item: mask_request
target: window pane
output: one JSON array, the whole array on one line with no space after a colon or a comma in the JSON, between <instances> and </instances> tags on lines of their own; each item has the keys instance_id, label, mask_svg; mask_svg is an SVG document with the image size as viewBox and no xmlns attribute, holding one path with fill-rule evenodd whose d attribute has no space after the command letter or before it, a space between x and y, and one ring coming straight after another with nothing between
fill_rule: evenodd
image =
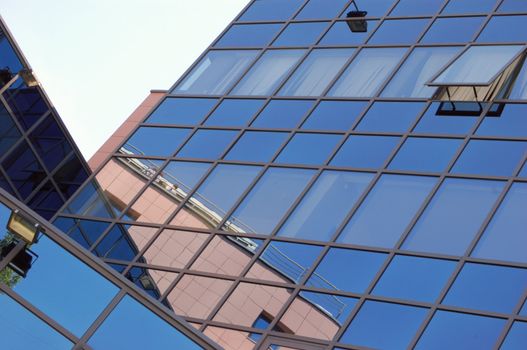
<instances>
[{"instance_id":1,"label":"window pane","mask_svg":"<svg viewBox=\"0 0 527 350\"><path fill-rule=\"evenodd\" d=\"M446 85L475 85L480 84L487 85L491 83L499 72L506 67L519 52L523 50L523 46L472 46L467 50L444 70L440 75L433 80L433 84Z\"/></svg>"},{"instance_id":2,"label":"window pane","mask_svg":"<svg viewBox=\"0 0 527 350\"><path fill-rule=\"evenodd\" d=\"M446 179L411 232L403 246L405 249L453 255L463 255L492 207L504 186L504 182L493 181L458 179Z\"/></svg>"},{"instance_id":3,"label":"window pane","mask_svg":"<svg viewBox=\"0 0 527 350\"><path fill-rule=\"evenodd\" d=\"M464 17L462 18L439 18L437 19L421 41L423 43L458 43L470 42L483 23L484 17Z\"/></svg>"},{"instance_id":4,"label":"window pane","mask_svg":"<svg viewBox=\"0 0 527 350\"><path fill-rule=\"evenodd\" d=\"M348 97L373 97L381 85L397 65L406 50L401 48L373 48L371 49L363 49L355 58L333 87L328 94L329 96Z\"/></svg>"},{"instance_id":5,"label":"window pane","mask_svg":"<svg viewBox=\"0 0 527 350\"><path fill-rule=\"evenodd\" d=\"M109 223L105 222L81 219L76 219L59 217L53 221L53 224L60 229L70 237L87 249L91 247L103 232L109 227Z\"/></svg>"},{"instance_id":6,"label":"window pane","mask_svg":"<svg viewBox=\"0 0 527 350\"><path fill-rule=\"evenodd\" d=\"M373 301L366 301L361 308L359 312L341 338L341 342L373 348L388 349L406 349L425 317L428 310L424 308L412 307L389 303Z\"/></svg>"},{"instance_id":7,"label":"window pane","mask_svg":"<svg viewBox=\"0 0 527 350\"><path fill-rule=\"evenodd\" d=\"M154 156L171 156L186 138L190 133L191 129L154 127L140 127L127 141L120 150L121 153ZM153 139L157 142L152 142Z\"/></svg>"},{"instance_id":8,"label":"window pane","mask_svg":"<svg viewBox=\"0 0 527 350\"><path fill-rule=\"evenodd\" d=\"M480 35L477 40L479 42L523 42L527 41L527 31L525 31L527 24L527 16L493 16Z\"/></svg>"},{"instance_id":9,"label":"window pane","mask_svg":"<svg viewBox=\"0 0 527 350\"><path fill-rule=\"evenodd\" d=\"M371 180L374 175L367 173L359 173L332 171L325 171L317 180L278 233L279 236L296 237L305 239L320 240L325 241L331 238L344 219Z\"/></svg>"},{"instance_id":10,"label":"window pane","mask_svg":"<svg viewBox=\"0 0 527 350\"><path fill-rule=\"evenodd\" d=\"M296 133L279 155L275 161L276 163L295 164L299 164L322 165L326 163L328 158L342 137L342 135L318 134L312 134Z\"/></svg>"},{"instance_id":11,"label":"window pane","mask_svg":"<svg viewBox=\"0 0 527 350\"><path fill-rule=\"evenodd\" d=\"M272 46L309 46L315 43L324 30L328 24L328 22L311 22L307 23L290 23L287 27L273 43Z\"/></svg>"},{"instance_id":12,"label":"window pane","mask_svg":"<svg viewBox=\"0 0 527 350\"><path fill-rule=\"evenodd\" d=\"M416 42L425 28L425 26L429 21L429 19L406 19L404 20L387 20L383 22L378 30L374 33L372 38L368 42L369 45L387 44L411 44ZM428 0L425 4L428 5Z\"/></svg>"},{"instance_id":13,"label":"window pane","mask_svg":"<svg viewBox=\"0 0 527 350\"><path fill-rule=\"evenodd\" d=\"M527 99L527 61L524 61L523 66L520 72L517 77L512 90L509 97L511 99L523 99L523 100Z\"/></svg>"},{"instance_id":14,"label":"window pane","mask_svg":"<svg viewBox=\"0 0 527 350\"><path fill-rule=\"evenodd\" d=\"M447 5L442 12L444 14L454 14L477 13L486 13L491 11L496 4L496 0L450 0Z\"/></svg>"},{"instance_id":15,"label":"window pane","mask_svg":"<svg viewBox=\"0 0 527 350\"><path fill-rule=\"evenodd\" d=\"M527 12L527 4L524 2L516 0L504 0L501 4L498 10L498 12Z\"/></svg>"},{"instance_id":16,"label":"window pane","mask_svg":"<svg viewBox=\"0 0 527 350\"><path fill-rule=\"evenodd\" d=\"M415 348L421 350L468 349L492 349L505 323L505 320L495 318L479 316L439 310L435 314Z\"/></svg>"},{"instance_id":17,"label":"window pane","mask_svg":"<svg viewBox=\"0 0 527 350\"><path fill-rule=\"evenodd\" d=\"M278 222L293 203L297 197L304 189L314 174L314 171L299 169L275 168L270 168L251 191L234 213L228 221L233 223L247 232L253 232L263 234L270 234Z\"/></svg>"},{"instance_id":18,"label":"window pane","mask_svg":"<svg viewBox=\"0 0 527 350\"><path fill-rule=\"evenodd\" d=\"M338 242L392 248L398 240L435 184L437 178L431 177L426 177L399 175L383 175L346 226L338 239Z\"/></svg>"},{"instance_id":19,"label":"window pane","mask_svg":"<svg viewBox=\"0 0 527 350\"><path fill-rule=\"evenodd\" d=\"M311 108L314 102L310 100L271 100L270 102L254 121L251 126L255 127L270 128L295 128Z\"/></svg>"},{"instance_id":20,"label":"window pane","mask_svg":"<svg viewBox=\"0 0 527 350\"><path fill-rule=\"evenodd\" d=\"M233 147L226 156L225 159L230 160L260 162L269 162L288 137L289 133L281 132L268 132L246 131Z\"/></svg>"},{"instance_id":21,"label":"window pane","mask_svg":"<svg viewBox=\"0 0 527 350\"><path fill-rule=\"evenodd\" d=\"M67 139L59 125L52 115L49 115L33 130L29 136L31 142L36 151L40 156L46 168L51 172L64 160L73 149L70 143Z\"/></svg>"},{"instance_id":22,"label":"window pane","mask_svg":"<svg viewBox=\"0 0 527 350\"><path fill-rule=\"evenodd\" d=\"M503 110L498 117L487 115L477 130L476 134L484 136L501 136L520 137L527 138L527 124L525 121L525 115L527 115L527 105L519 104L508 104L504 106Z\"/></svg>"},{"instance_id":23,"label":"window pane","mask_svg":"<svg viewBox=\"0 0 527 350\"><path fill-rule=\"evenodd\" d=\"M517 321L513 323L512 327L507 336L503 344L500 348L500 350L511 350L520 349L527 344L527 322Z\"/></svg>"},{"instance_id":24,"label":"window pane","mask_svg":"<svg viewBox=\"0 0 527 350\"><path fill-rule=\"evenodd\" d=\"M518 165L521 158L527 149L527 142L502 141L480 140L471 140L455 164L451 172L466 174L478 174L490 176L511 176Z\"/></svg>"},{"instance_id":25,"label":"window pane","mask_svg":"<svg viewBox=\"0 0 527 350\"><path fill-rule=\"evenodd\" d=\"M46 176L46 174L36 157L29 147L29 144L25 141L23 141L3 160L2 165L12 183L24 200L42 183Z\"/></svg>"},{"instance_id":26,"label":"window pane","mask_svg":"<svg viewBox=\"0 0 527 350\"><path fill-rule=\"evenodd\" d=\"M438 72L440 68L450 61L461 48L455 47L435 47L433 48L416 48L411 54L381 94L384 97L429 97L435 92L436 88L427 86L424 84Z\"/></svg>"},{"instance_id":27,"label":"window pane","mask_svg":"<svg viewBox=\"0 0 527 350\"><path fill-rule=\"evenodd\" d=\"M270 95L276 90L283 80L287 77L289 73L298 62L305 52L304 50L270 50L265 53L238 84L231 94L238 95Z\"/></svg>"},{"instance_id":28,"label":"window pane","mask_svg":"<svg viewBox=\"0 0 527 350\"><path fill-rule=\"evenodd\" d=\"M469 132L476 121L479 118L475 116L465 116L460 113L457 116L455 112L444 114L444 103L432 103L414 130L413 132L439 134L456 134L463 135Z\"/></svg>"},{"instance_id":29,"label":"window pane","mask_svg":"<svg viewBox=\"0 0 527 350\"><path fill-rule=\"evenodd\" d=\"M0 65L3 67L7 67L12 74L16 74L23 68L21 63L12 47L4 33L0 30L0 37L1 35L0 44Z\"/></svg>"},{"instance_id":30,"label":"window pane","mask_svg":"<svg viewBox=\"0 0 527 350\"><path fill-rule=\"evenodd\" d=\"M279 95L286 96L316 96L322 94L328 85L352 55L354 51L353 49L322 49L312 51L307 58L289 79L279 93Z\"/></svg>"},{"instance_id":31,"label":"window pane","mask_svg":"<svg viewBox=\"0 0 527 350\"><path fill-rule=\"evenodd\" d=\"M388 168L391 169L430 172L444 172L459 147L463 143L462 139L423 138L414 137L410 137L404 143L394 158L390 163Z\"/></svg>"},{"instance_id":32,"label":"window pane","mask_svg":"<svg viewBox=\"0 0 527 350\"><path fill-rule=\"evenodd\" d=\"M210 165L209 163L188 162L178 161L172 161L164 168L156 180L157 183L163 183L172 185L176 189L180 190L178 194L181 195L181 190L186 192L185 196L190 192L205 173L209 169Z\"/></svg>"},{"instance_id":33,"label":"window pane","mask_svg":"<svg viewBox=\"0 0 527 350\"><path fill-rule=\"evenodd\" d=\"M304 2L303 0L290 0L286 1L280 0L259 0L252 3L252 4L239 19L241 21L252 21L275 20L287 20L297 11Z\"/></svg>"},{"instance_id":34,"label":"window pane","mask_svg":"<svg viewBox=\"0 0 527 350\"><path fill-rule=\"evenodd\" d=\"M359 124L355 129L357 131L380 132L398 132L403 133L407 131L413 123L418 115L421 111L424 105L423 103L389 102L375 102L365 115Z\"/></svg>"},{"instance_id":35,"label":"window pane","mask_svg":"<svg viewBox=\"0 0 527 350\"><path fill-rule=\"evenodd\" d=\"M307 4L295 18L298 19L308 19L329 18L338 17L341 12L346 4L347 4L347 0L309 0L308 4Z\"/></svg>"},{"instance_id":36,"label":"window pane","mask_svg":"<svg viewBox=\"0 0 527 350\"><path fill-rule=\"evenodd\" d=\"M472 254L475 257L527 263L527 250L523 248L527 245L527 236L525 233L525 227L527 227L527 217L523 211L527 206L527 183L514 183L493 218Z\"/></svg>"},{"instance_id":37,"label":"window pane","mask_svg":"<svg viewBox=\"0 0 527 350\"><path fill-rule=\"evenodd\" d=\"M453 261L436 259L430 259L410 256L396 255L373 290L373 295L385 296L394 298L434 303L453 272L457 263Z\"/></svg>"},{"instance_id":38,"label":"window pane","mask_svg":"<svg viewBox=\"0 0 527 350\"><path fill-rule=\"evenodd\" d=\"M20 138L21 134L8 112L2 104L0 104L0 151L4 155L15 142Z\"/></svg>"},{"instance_id":39,"label":"window pane","mask_svg":"<svg viewBox=\"0 0 527 350\"><path fill-rule=\"evenodd\" d=\"M241 99L225 99L220 104L205 122L205 125L210 126L225 126L238 127L245 126L252 118L255 114L263 105L265 101L263 100Z\"/></svg>"},{"instance_id":40,"label":"window pane","mask_svg":"<svg viewBox=\"0 0 527 350\"><path fill-rule=\"evenodd\" d=\"M29 87L19 78L13 85L3 93L3 97L5 98L15 117L20 123L22 127L27 130L31 128L49 109L37 87Z\"/></svg>"},{"instance_id":41,"label":"window pane","mask_svg":"<svg viewBox=\"0 0 527 350\"><path fill-rule=\"evenodd\" d=\"M223 153L225 149L234 139L238 132L229 130L198 130L185 145L177 155L178 157L187 158L196 158L215 159L220 157Z\"/></svg>"},{"instance_id":42,"label":"window pane","mask_svg":"<svg viewBox=\"0 0 527 350\"><path fill-rule=\"evenodd\" d=\"M385 14L388 9L392 6L395 1L393 0L356 0L355 2L357 6L360 10L364 10L368 12L368 16L373 17L380 17ZM347 12L355 10L354 4L351 4L345 12L344 12L343 16L345 16Z\"/></svg>"},{"instance_id":43,"label":"window pane","mask_svg":"<svg viewBox=\"0 0 527 350\"><path fill-rule=\"evenodd\" d=\"M156 109L144 123L175 124L191 125L200 123L205 117L218 100L214 99L181 98L180 98L166 98Z\"/></svg>"},{"instance_id":44,"label":"window pane","mask_svg":"<svg viewBox=\"0 0 527 350\"><path fill-rule=\"evenodd\" d=\"M346 167L369 168L381 168L385 162L387 157L391 154L392 150L397 144L399 141L399 137L385 136L377 136L351 135L342 146L332 160L330 164L334 166Z\"/></svg>"},{"instance_id":45,"label":"window pane","mask_svg":"<svg viewBox=\"0 0 527 350\"><path fill-rule=\"evenodd\" d=\"M366 21L367 28L367 32L352 32L348 26L348 22L340 21L336 22L327 33L320 42L319 45L332 46L341 46L358 45L364 43L365 41L376 28L379 22L375 20Z\"/></svg>"},{"instance_id":46,"label":"window pane","mask_svg":"<svg viewBox=\"0 0 527 350\"><path fill-rule=\"evenodd\" d=\"M351 128L357 118L361 113L367 103L360 101L321 101L310 115L306 122L302 125L301 129L322 130L340 130L345 131Z\"/></svg>"},{"instance_id":47,"label":"window pane","mask_svg":"<svg viewBox=\"0 0 527 350\"><path fill-rule=\"evenodd\" d=\"M425 1L419 0L400 0L396 7L390 14L390 16L415 16L434 15L439 9L444 2L444 0L429 0Z\"/></svg>"},{"instance_id":48,"label":"window pane","mask_svg":"<svg viewBox=\"0 0 527 350\"><path fill-rule=\"evenodd\" d=\"M235 24L222 36L214 46L219 47L262 47L267 45L275 36L283 24L259 24L237 25Z\"/></svg>"}]
</instances>

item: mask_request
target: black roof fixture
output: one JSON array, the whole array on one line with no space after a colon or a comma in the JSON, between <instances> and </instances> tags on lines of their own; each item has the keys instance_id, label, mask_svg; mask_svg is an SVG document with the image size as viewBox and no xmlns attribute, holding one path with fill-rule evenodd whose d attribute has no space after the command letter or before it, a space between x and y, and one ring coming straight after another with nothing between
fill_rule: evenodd
<instances>
[{"instance_id":1,"label":"black roof fixture","mask_svg":"<svg viewBox=\"0 0 527 350\"><path fill-rule=\"evenodd\" d=\"M349 27L352 32L367 32L367 21L363 18L367 16L367 11L363 11L359 10L354 0L353 2L352 2L355 8L355 10L348 12L346 16L347 20L347 23Z\"/></svg>"}]
</instances>

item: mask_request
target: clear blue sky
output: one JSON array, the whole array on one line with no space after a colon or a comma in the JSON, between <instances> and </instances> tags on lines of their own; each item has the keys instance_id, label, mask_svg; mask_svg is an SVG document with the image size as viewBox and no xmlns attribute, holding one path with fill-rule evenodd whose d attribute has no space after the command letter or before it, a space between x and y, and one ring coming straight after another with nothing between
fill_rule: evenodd
<instances>
[{"instance_id":1,"label":"clear blue sky","mask_svg":"<svg viewBox=\"0 0 527 350\"><path fill-rule=\"evenodd\" d=\"M36 0L0 0L0 12L50 98L60 114L87 160L149 93L150 89L168 89L199 55L239 12L249 0Z\"/></svg>"}]
</instances>

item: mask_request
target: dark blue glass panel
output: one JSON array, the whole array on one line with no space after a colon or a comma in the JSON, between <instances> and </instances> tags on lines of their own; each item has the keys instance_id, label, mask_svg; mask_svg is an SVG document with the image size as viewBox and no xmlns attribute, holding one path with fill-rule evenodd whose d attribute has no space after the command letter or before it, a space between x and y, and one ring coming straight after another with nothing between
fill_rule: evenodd
<instances>
[{"instance_id":1,"label":"dark blue glass panel","mask_svg":"<svg viewBox=\"0 0 527 350\"><path fill-rule=\"evenodd\" d=\"M527 26L527 16L493 16L477 40L479 42L523 42L527 41L527 32L525 29Z\"/></svg>"},{"instance_id":2,"label":"dark blue glass panel","mask_svg":"<svg viewBox=\"0 0 527 350\"><path fill-rule=\"evenodd\" d=\"M217 47L265 47L275 36L283 24L257 24L237 25L235 24L223 35L215 45Z\"/></svg>"},{"instance_id":3,"label":"dark blue glass panel","mask_svg":"<svg viewBox=\"0 0 527 350\"><path fill-rule=\"evenodd\" d=\"M46 174L26 142L24 141L17 146L4 160L2 163L3 167L11 181L22 197L25 198L30 195L33 190L45 179Z\"/></svg>"},{"instance_id":4,"label":"dark blue glass panel","mask_svg":"<svg viewBox=\"0 0 527 350\"><path fill-rule=\"evenodd\" d=\"M464 17L462 18L440 18L436 20L421 41L423 43L459 43L470 42L481 26L485 17Z\"/></svg>"},{"instance_id":5,"label":"dark blue glass panel","mask_svg":"<svg viewBox=\"0 0 527 350\"><path fill-rule=\"evenodd\" d=\"M456 279L442 303L446 305L451 305L466 308L498 312L503 313L512 313L527 287L527 270L518 268L470 263L466 263Z\"/></svg>"},{"instance_id":6,"label":"dark blue glass panel","mask_svg":"<svg viewBox=\"0 0 527 350\"><path fill-rule=\"evenodd\" d=\"M34 195L28 203L28 206L31 208L44 218L48 220L61 208L64 203L60 195L53 185L50 181L49 181L39 188L38 192Z\"/></svg>"},{"instance_id":7,"label":"dark blue glass panel","mask_svg":"<svg viewBox=\"0 0 527 350\"><path fill-rule=\"evenodd\" d=\"M377 295L401 299L422 301L423 302L434 303L453 272L457 263L453 261L436 259L430 259L410 256L396 255L388 267L375 287L372 294Z\"/></svg>"},{"instance_id":8,"label":"dark blue glass panel","mask_svg":"<svg viewBox=\"0 0 527 350\"><path fill-rule=\"evenodd\" d=\"M463 255L491 209L504 186L504 182L496 181L457 179L449 178L445 180L414 227L403 246L405 249L455 255Z\"/></svg>"},{"instance_id":9,"label":"dark blue glass panel","mask_svg":"<svg viewBox=\"0 0 527 350\"><path fill-rule=\"evenodd\" d=\"M441 6L444 2L444 0L429 0L425 1L419 0L400 0L397 5L393 11L391 11L390 16L430 16L436 14Z\"/></svg>"},{"instance_id":10,"label":"dark blue glass panel","mask_svg":"<svg viewBox=\"0 0 527 350\"><path fill-rule=\"evenodd\" d=\"M443 9L442 14L457 14L480 13L486 13L491 11L496 4L496 0L450 0L445 8Z\"/></svg>"},{"instance_id":11,"label":"dark blue glass panel","mask_svg":"<svg viewBox=\"0 0 527 350\"><path fill-rule=\"evenodd\" d=\"M177 161L172 161L161 172L158 179L162 178L172 184L177 188L182 189L184 192L189 193L203 176L210 166L210 163L189 162Z\"/></svg>"},{"instance_id":12,"label":"dark blue glass panel","mask_svg":"<svg viewBox=\"0 0 527 350\"><path fill-rule=\"evenodd\" d=\"M414 307L375 301L366 301L340 340L341 342L373 348L388 349L406 349L425 317L428 310L423 308Z\"/></svg>"},{"instance_id":13,"label":"dark blue glass panel","mask_svg":"<svg viewBox=\"0 0 527 350\"><path fill-rule=\"evenodd\" d=\"M174 124L193 125L201 122L218 100L214 99L185 98L166 98L156 109L144 123Z\"/></svg>"},{"instance_id":14,"label":"dark blue glass panel","mask_svg":"<svg viewBox=\"0 0 527 350\"><path fill-rule=\"evenodd\" d=\"M314 165L325 164L328 158L342 137L342 135L318 134L310 134L296 133L279 155L275 161L276 163L299 164L307 164Z\"/></svg>"},{"instance_id":15,"label":"dark blue glass panel","mask_svg":"<svg viewBox=\"0 0 527 350\"><path fill-rule=\"evenodd\" d=\"M527 227L527 217L524 210L527 206L527 183L514 183L493 218L471 256L483 258L527 263L527 236L524 232L524 228Z\"/></svg>"},{"instance_id":16,"label":"dark blue glass panel","mask_svg":"<svg viewBox=\"0 0 527 350\"><path fill-rule=\"evenodd\" d=\"M513 324L504 342L500 348L500 350L518 350L523 348L527 343L527 322L516 321Z\"/></svg>"},{"instance_id":17,"label":"dark blue glass panel","mask_svg":"<svg viewBox=\"0 0 527 350\"><path fill-rule=\"evenodd\" d=\"M53 176L59 190L65 198L71 197L84 182L87 178L88 174L77 155L73 153L68 160L57 170Z\"/></svg>"},{"instance_id":18,"label":"dark blue glass panel","mask_svg":"<svg viewBox=\"0 0 527 350\"><path fill-rule=\"evenodd\" d=\"M303 129L320 130L340 130L345 131L351 128L351 127L359 116L367 103L360 101L321 101L309 116L309 118L303 124L301 128Z\"/></svg>"},{"instance_id":19,"label":"dark blue glass panel","mask_svg":"<svg viewBox=\"0 0 527 350\"><path fill-rule=\"evenodd\" d=\"M24 129L28 130L32 126L48 111L48 107L37 88L35 87L28 87L23 83L19 84L6 90L3 95L16 118Z\"/></svg>"},{"instance_id":20,"label":"dark blue glass panel","mask_svg":"<svg viewBox=\"0 0 527 350\"><path fill-rule=\"evenodd\" d=\"M72 349L73 344L42 321L26 309L4 294L0 295L0 308L4 317L0 317L0 326L2 337L2 347L11 350L25 350L29 349L50 350L65 350ZM29 334L23 330L30 330Z\"/></svg>"},{"instance_id":21,"label":"dark blue glass panel","mask_svg":"<svg viewBox=\"0 0 527 350\"><path fill-rule=\"evenodd\" d=\"M524 1L512 0L504 0L501 4L498 10L498 12L527 12L527 3L523 2Z\"/></svg>"},{"instance_id":22,"label":"dark blue glass panel","mask_svg":"<svg viewBox=\"0 0 527 350\"><path fill-rule=\"evenodd\" d=\"M527 105L521 104L506 104L499 116L487 115L477 130L476 134L484 136L501 136L520 137L527 138L527 124L524 116L527 115Z\"/></svg>"},{"instance_id":23,"label":"dark blue glass panel","mask_svg":"<svg viewBox=\"0 0 527 350\"><path fill-rule=\"evenodd\" d=\"M20 71L23 67L14 50L12 46L9 42L6 35L0 29L0 65L1 69L7 68L12 75L14 75Z\"/></svg>"},{"instance_id":24,"label":"dark blue glass panel","mask_svg":"<svg viewBox=\"0 0 527 350\"><path fill-rule=\"evenodd\" d=\"M185 145L177 155L178 157L187 158L193 158L216 159L222 155L225 149L234 139L238 132L229 130L198 130Z\"/></svg>"},{"instance_id":25,"label":"dark blue glass panel","mask_svg":"<svg viewBox=\"0 0 527 350\"><path fill-rule=\"evenodd\" d=\"M44 235L30 249L40 256L33 264L26 278L18 282L13 289L42 311L64 326L77 336L81 336L117 293L118 288Z\"/></svg>"},{"instance_id":26,"label":"dark blue glass panel","mask_svg":"<svg viewBox=\"0 0 527 350\"><path fill-rule=\"evenodd\" d=\"M502 141L486 140L471 140L466 147L454 166L451 172L466 174L474 174L490 176L511 176L519 164L518 164L527 149L527 142Z\"/></svg>"},{"instance_id":27,"label":"dark blue glass panel","mask_svg":"<svg viewBox=\"0 0 527 350\"><path fill-rule=\"evenodd\" d=\"M220 104L205 122L205 125L212 126L229 126L238 127L245 126L252 118L257 111L261 108L265 101L266 100L240 99L225 99Z\"/></svg>"},{"instance_id":28,"label":"dark blue glass panel","mask_svg":"<svg viewBox=\"0 0 527 350\"><path fill-rule=\"evenodd\" d=\"M260 162L269 162L288 137L289 133L281 132L268 132L246 131L233 147L226 156L225 159L230 160Z\"/></svg>"},{"instance_id":29,"label":"dark blue glass panel","mask_svg":"<svg viewBox=\"0 0 527 350\"><path fill-rule=\"evenodd\" d=\"M290 23L287 27L273 43L273 46L309 46L314 44L320 36L328 24L328 22L311 22L307 23Z\"/></svg>"},{"instance_id":30,"label":"dark blue glass panel","mask_svg":"<svg viewBox=\"0 0 527 350\"><path fill-rule=\"evenodd\" d=\"M87 249L91 247L91 246L109 226L108 222L80 219L67 218L63 217L59 217L52 223L57 227L77 242Z\"/></svg>"},{"instance_id":31,"label":"dark blue glass panel","mask_svg":"<svg viewBox=\"0 0 527 350\"><path fill-rule=\"evenodd\" d=\"M133 154L153 156L171 156L186 138L190 133L191 129L172 128L150 127L140 127L128 140L121 149L121 152L128 154Z\"/></svg>"},{"instance_id":32,"label":"dark blue glass panel","mask_svg":"<svg viewBox=\"0 0 527 350\"><path fill-rule=\"evenodd\" d=\"M355 130L359 131L378 132L398 132L403 133L407 131L413 123L422 109L423 109L424 103L386 102L375 102L367 112Z\"/></svg>"},{"instance_id":33,"label":"dark blue glass panel","mask_svg":"<svg viewBox=\"0 0 527 350\"><path fill-rule=\"evenodd\" d=\"M339 248L331 248L308 281L306 285L321 288L329 289L331 290L336 289L350 292L361 293L365 292L368 287L382 265L388 254L364 251L343 249ZM346 271L343 274L342 267L345 266Z\"/></svg>"},{"instance_id":34,"label":"dark blue glass panel","mask_svg":"<svg viewBox=\"0 0 527 350\"><path fill-rule=\"evenodd\" d=\"M379 21L374 20L366 21L367 25L367 32L352 32L348 26L347 22L339 21L334 24L328 32L322 39L319 44L320 45L328 46L353 45L358 45L363 43L377 27Z\"/></svg>"},{"instance_id":35,"label":"dark blue glass panel","mask_svg":"<svg viewBox=\"0 0 527 350\"><path fill-rule=\"evenodd\" d=\"M395 245L435 184L437 179L433 177L426 177L399 175L383 175L369 194L352 218L339 237L338 242L391 248Z\"/></svg>"},{"instance_id":36,"label":"dark blue glass panel","mask_svg":"<svg viewBox=\"0 0 527 350\"><path fill-rule=\"evenodd\" d=\"M473 349L492 349L506 321L501 319L438 310L434 316L417 344L415 349L424 350L439 350L450 349L454 350Z\"/></svg>"},{"instance_id":37,"label":"dark blue glass panel","mask_svg":"<svg viewBox=\"0 0 527 350\"><path fill-rule=\"evenodd\" d=\"M96 181L90 181L74 198L68 205L67 210L71 213L96 217L109 218L115 217L115 213L120 210L113 207L113 204L105 197L100 189L100 187Z\"/></svg>"},{"instance_id":38,"label":"dark blue glass panel","mask_svg":"<svg viewBox=\"0 0 527 350\"><path fill-rule=\"evenodd\" d=\"M1 174L0 175L0 187L7 191L9 193L13 195L15 195L14 191L13 190L7 181L5 177Z\"/></svg>"},{"instance_id":39,"label":"dark blue glass panel","mask_svg":"<svg viewBox=\"0 0 527 350\"><path fill-rule=\"evenodd\" d=\"M278 233L279 236L296 237L307 239L327 241L331 238L344 219L373 177L373 175L368 173L358 173L335 171L325 171L317 180Z\"/></svg>"},{"instance_id":40,"label":"dark blue glass panel","mask_svg":"<svg viewBox=\"0 0 527 350\"><path fill-rule=\"evenodd\" d=\"M63 132L51 114L46 119L42 121L30 135L29 137L38 154L39 154L48 170L52 172L55 168L73 149Z\"/></svg>"},{"instance_id":41,"label":"dark blue glass panel","mask_svg":"<svg viewBox=\"0 0 527 350\"><path fill-rule=\"evenodd\" d=\"M411 44L416 42L419 36L429 21L428 19L406 19L404 20L388 20L382 23L379 29L374 34L372 38L368 42L368 44Z\"/></svg>"},{"instance_id":42,"label":"dark blue glass panel","mask_svg":"<svg viewBox=\"0 0 527 350\"><path fill-rule=\"evenodd\" d=\"M137 255L139 250L128 231L131 226L130 225L116 224L105 236L95 249L96 256L125 261L131 261Z\"/></svg>"},{"instance_id":43,"label":"dark blue glass panel","mask_svg":"<svg viewBox=\"0 0 527 350\"><path fill-rule=\"evenodd\" d=\"M460 134L460 135L468 133L478 118L477 116L466 116L461 114L457 115L454 112L446 114L442 112L444 111L443 103L432 103L413 131L421 133L444 134Z\"/></svg>"},{"instance_id":44,"label":"dark blue glass panel","mask_svg":"<svg viewBox=\"0 0 527 350\"><path fill-rule=\"evenodd\" d=\"M308 100L272 100L259 115L257 119L252 124L253 127L271 128L295 128L299 123L311 107L314 101Z\"/></svg>"},{"instance_id":45,"label":"dark blue glass panel","mask_svg":"<svg viewBox=\"0 0 527 350\"><path fill-rule=\"evenodd\" d=\"M276 20L287 20L297 11L304 2L304 0L290 0L286 1L280 0L256 0L252 4L238 20L241 21L253 21Z\"/></svg>"},{"instance_id":46,"label":"dark blue glass panel","mask_svg":"<svg viewBox=\"0 0 527 350\"><path fill-rule=\"evenodd\" d=\"M125 296L98 329L88 342L89 345L96 349L116 349L120 348L132 350L149 349L170 349L168 348L191 350L201 348L186 336L129 296Z\"/></svg>"},{"instance_id":47,"label":"dark blue glass panel","mask_svg":"<svg viewBox=\"0 0 527 350\"><path fill-rule=\"evenodd\" d=\"M399 141L399 137L382 136L351 135L340 149L331 162L331 165L336 166L348 167L369 168L378 168L382 167L387 157L391 154L392 150Z\"/></svg>"},{"instance_id":48,"label":"dark blue glass panel","mask_svg":"<svg viewBox=\"0 0 527 350\"><path fill-rule=\"evenodd\" d=\"M421 138L416 137L409 137L404 143L394 158L390 163L388 168L391 169L430 172L440 172L445 171L448 165L459 147L463 143L462 139Z\"/></svg>"},{"instance_id":49,"label":"dark blue glass panel","mask_svg":"<svg viewBox=\"0 0 527 350\"><path fill-rule=\"evenodd\" d=\"M8 112L2 104L0 104L0 153L5 154L9 149L21 136L21 134Z\"/></svg>"},{"instance_id":50,"label":"dark blue glass panel","mask_svg":"<svg viewBox=\"0 0 527 350\"><path fill-rule=\"evenodd\" d=\"M298 19L310 19L329 18L338 17L346 4L347 4L347 0L309 0L309 1L295 18Z\"/></svg>"}]
</instances>

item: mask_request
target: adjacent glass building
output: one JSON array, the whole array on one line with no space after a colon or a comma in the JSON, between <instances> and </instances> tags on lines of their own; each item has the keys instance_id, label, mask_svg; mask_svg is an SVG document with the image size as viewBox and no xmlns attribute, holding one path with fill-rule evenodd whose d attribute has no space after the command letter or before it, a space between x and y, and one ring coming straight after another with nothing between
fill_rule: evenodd
<instances>
[{"instance_id":1,"label":"adjacent glass building","mask_svg":"<svg viewBox=\"0 0 527 350\"><path fill-rule=\"evenodd\" d=\"M527 1L515 0L253 0L246 8L134 128L125 139L52 220L55 225L154 299L225 349L527 349L527 62Z\"/></svg>"}]
</instances>

